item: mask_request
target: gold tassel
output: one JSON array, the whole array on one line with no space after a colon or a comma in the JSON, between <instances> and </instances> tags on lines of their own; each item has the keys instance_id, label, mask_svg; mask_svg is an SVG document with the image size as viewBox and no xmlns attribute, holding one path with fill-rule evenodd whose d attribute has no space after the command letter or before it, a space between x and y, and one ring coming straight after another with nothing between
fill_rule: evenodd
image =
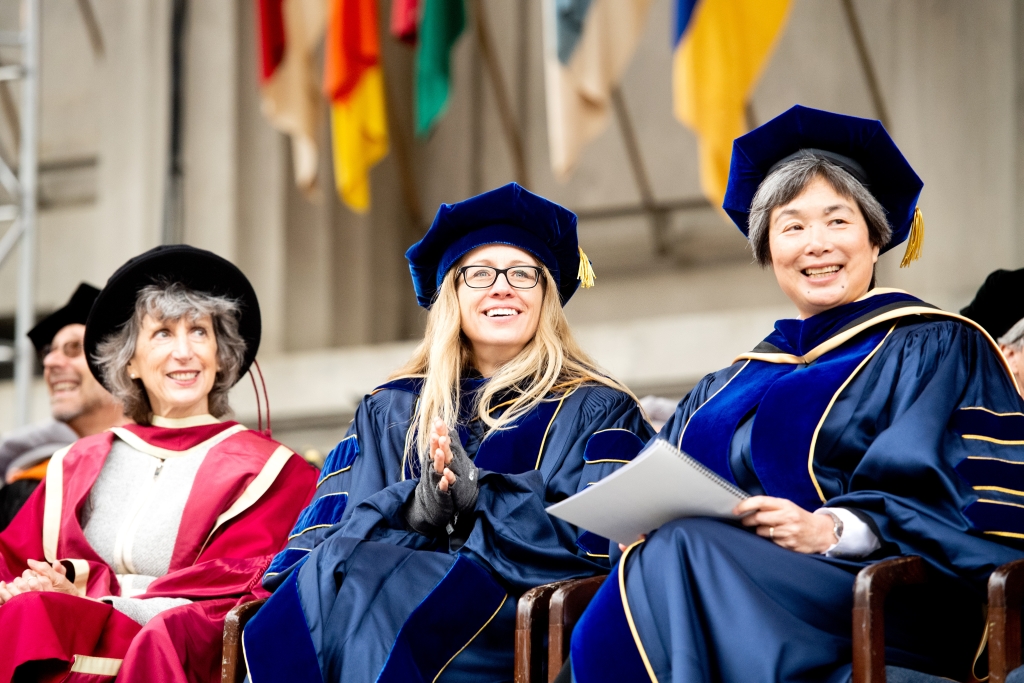
<instances>
[{"instance_id":1,"label":"gold tassel","mask_svg":"<svg viewBox=\"0 0 1024 683\"><path fill-rule=\"evenodd\" d=\"M578 270L578 279L580 280L582 288L590 288L594 287L596 276L589 259L580 246L579 248L580 262Z\"/></svg>"},{"instance_id":2,"label":"gold tassel","mask_svg":"<svg viewBox=\"0 0 1024 683\"><path fill-rule=\"evenodd\" d=\"M900 265L901 268L909 267L910 263L920 258L923 247L924 231L925 227L922 212L918 206L915 210L912 221L906 250Z\"/></svg>"}]
</instances>

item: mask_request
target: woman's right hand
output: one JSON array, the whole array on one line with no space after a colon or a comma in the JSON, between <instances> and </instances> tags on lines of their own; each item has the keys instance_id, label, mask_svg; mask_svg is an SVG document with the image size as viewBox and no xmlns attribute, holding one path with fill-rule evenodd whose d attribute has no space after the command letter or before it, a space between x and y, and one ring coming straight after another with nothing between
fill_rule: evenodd
<instances>
[{"instance_id":1,"label":"woman's right hand","mask_svg":"<svg viewBox=\"0 0 1024 683\"><path fill-rule=\"evenodd\" d=\"M442 493L448 493L452 495L455 512L460 513L475 506L478 494L478 471L463 447L457 434L452 434L446 424L441 419L436 419L430 437L434 473L437 477L437 488Z\"/></svg>"},{"instance_id":2,"label":"woman's right hand","mask_svg":"<svg viewBox=\"0 0 1024 683\"><path fill-rule=\"evenodd\" d=\"M453 455L451 448L451 438L446 424L439 418L435 420L430 435L430 451L435 472L442 476L437 486L442 492L447 492L450 486L455 484L457 477L448 466L452 463Z\"/></svg>"}]
</instances>

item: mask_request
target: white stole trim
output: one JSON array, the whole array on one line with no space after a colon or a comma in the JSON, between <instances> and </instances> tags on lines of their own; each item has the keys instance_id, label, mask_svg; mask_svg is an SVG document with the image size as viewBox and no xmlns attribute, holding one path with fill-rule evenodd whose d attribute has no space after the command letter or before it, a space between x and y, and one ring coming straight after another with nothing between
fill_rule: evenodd
<instances>
[{"instance_id":1,"label":"white stole trim","mask_svg":"<svg viewBox=\"0 0 1024 683\"><path fill-rule=\"evenodd\" d=\"M223 513L217 519L206 540L197 555L197 560L218 529L232 519L238 516L258 501L270 488L294 452L286 446L281 445L270 456L262 469L236 501Z\"/></svg>"},{"instance_id":2,"label":"white stole trim","mask_svg":"<svg viewBox=\"0 0 1024 683\"><path fill-rule=\"evenodd\" d=\"M231 436L248 429L243 425L237 424L224 430L213 437L190 448L182 451L177 451L154 446L149 443L129 430L119 427L111 428L110 431L123 441L136 450L148 455L164 460L171 458L181 457L200 449L210 449Z\"/></svg>"},{"instance_id":3,"label":"white stole trim","mask_svg":"<svg viewBox=\"0 0 1024 683\"><path fill-rule=\"evenodd\" d=\"M71 668L69 673L77 673L111 677L115 677L118 673L122 665L123 660L112 658L87 656L83 655L74 655Z\"/></svg>"},{"instance_id":4,"label":"white stole trim","mask_svg":"<svg viewBox=\"0 0 1024 683\"><path fill-rule=\"evenodd\" d=\"M44 557L51 564L57 560L57 549L61 522L63 499L63 460L72 446L70 445L55 452L48 463L45 481L45 493L42 538Z\"/></svg>"},{"instance_id":5,"label":"white stole trim","mask_svg":"<svg viewBox=\"0 0 1024 683\"><path fill-rule=\"evenodd\" d=\"M152 426L168 428L184 428L217 424L222 421L209 414L200 415L181 418L171 418L153 415L151 421Z\"/></svg>"}]
</instances>

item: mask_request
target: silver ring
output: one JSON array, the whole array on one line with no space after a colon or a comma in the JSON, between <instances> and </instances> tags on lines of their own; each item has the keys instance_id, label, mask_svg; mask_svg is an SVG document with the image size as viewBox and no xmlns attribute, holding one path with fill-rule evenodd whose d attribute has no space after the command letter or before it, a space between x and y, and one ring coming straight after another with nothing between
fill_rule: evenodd
<instances>
[{"instance_id":1,"label":"silver ring","mask_svg":"<svg viewBox=\"0 0 1024 683\"><path fill-rule=\"evenodd\" d=\"M769 536L771 540L774 540L774 527L770 525L769 530Z\"/></svg>"}]
</instances>

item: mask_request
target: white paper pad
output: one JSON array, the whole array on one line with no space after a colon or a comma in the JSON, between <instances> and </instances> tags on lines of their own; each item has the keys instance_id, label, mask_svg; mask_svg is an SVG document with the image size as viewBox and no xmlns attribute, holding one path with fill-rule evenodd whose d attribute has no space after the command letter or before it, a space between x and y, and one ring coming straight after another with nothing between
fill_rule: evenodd
<instances>
[{"instance_id":1,"label":"white paper pad","mask_svg":"<svg viewBox=\"0 0 1024 683\"><path fill-rule=\"evenodd\" d=\"M547 512L574 525L623 544L633 543L641 534L645 534L670 521L684 517L703 516L737 519L732 510L747 494L665 440L657 439L633 461L583 491L547 508Z\"/></svg>"}]
</instances>

